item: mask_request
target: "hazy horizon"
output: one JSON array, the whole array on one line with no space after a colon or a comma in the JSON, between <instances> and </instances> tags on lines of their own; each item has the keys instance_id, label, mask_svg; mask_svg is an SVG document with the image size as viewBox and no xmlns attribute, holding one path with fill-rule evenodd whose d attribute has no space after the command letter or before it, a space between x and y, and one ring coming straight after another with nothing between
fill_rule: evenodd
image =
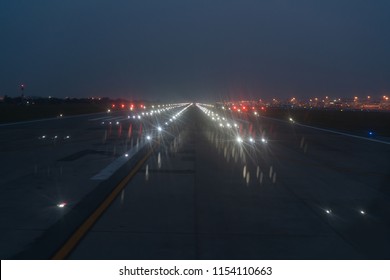
<instances>
[{"instance_id":1,"label":"hazy horizon","mask_svg":"<svg viewBox=\"0 0 390 280\"><path fill-rule=\"evenodd\" d=\"M390 1L329 1L320 3L309 1L219 1L177 1L117 1L110 3L103 1L9 1L0 3L1 44L0 83L0 95L16 96L20 94L19 84L25 83L25 95L73 97L108 96L114 98L125 98L178 101L183 100L203 100L277 98L320 96L381 96L390 92L390 38L388 34Z\"/></svg>"}]
</instances>

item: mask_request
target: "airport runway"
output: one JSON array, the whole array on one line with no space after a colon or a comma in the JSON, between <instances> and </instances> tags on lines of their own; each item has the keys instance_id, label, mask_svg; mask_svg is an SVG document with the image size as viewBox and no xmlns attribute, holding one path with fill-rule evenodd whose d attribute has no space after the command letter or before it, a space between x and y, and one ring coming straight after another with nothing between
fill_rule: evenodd
<instances>
[{"instance_id":1,"label":"airport runway","mask_svg":"<svg viewBox=\"0 0 390 280\"><path fill-rule=\"evenodd\" d=\"M160 110L151 115L151 110L133 111L124 111L68 117L35 121L6 125L0 125L0 227L0 255L2 259L14 257L28 248L44 233L69 213L71 209L97 188L100 183L110 176L148 141L147 137L155 137L158 133L158 126L166 127L165 122L172 123L168 120L184 106L175 108ZM33 254L30 258L40 258ZM51 258L43 254L41 258Z\"/></svg>"},{"instance_id":2,"label":"airport runway","mask_svg":"<svg viewBox=\"0 0 390 280\"><path fill-rule=\"evenodd\" d=\"M162 141L142 167L116 198L113 203L67 257L71 259L390 259L390 145L300 126L292 122L273 120L259 117L245 120L233 120L217 111L212 116L208 107L197 108L193 106L182 115L180 128L173 141Z\"/></svg>"}]
</instances>

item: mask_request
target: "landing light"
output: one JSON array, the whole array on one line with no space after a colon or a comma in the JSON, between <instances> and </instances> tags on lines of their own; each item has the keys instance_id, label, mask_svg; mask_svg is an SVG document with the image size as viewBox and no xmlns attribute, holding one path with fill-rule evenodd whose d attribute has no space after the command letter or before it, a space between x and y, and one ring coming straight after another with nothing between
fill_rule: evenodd
<instances>
[{"instance_id":1,"label":"landing light","mask_svg":"<svg viewBox=\"0 0 390 280\"><path fill-rule=\"evenodd\" d=\"M328 214L331 214L332 211L328 209L327 209L324 211Z\"/></svg>"},{"instance_id":2,"label":"landing light","mask_svg":"<svg viewBox=\"0 0 390 280\"><path fill-rule=\"evenodd\" d=\"M237 142L242 143L243 141L241 137L238 137L236 138Z\"/></svg>"},{"instance_id":3,"label":"landing light","mask_svg":"<svg viewBox=\"0 0 390 280\"><path fill-rule=\"evenodd\" d=\"M146 139L150 141L151 140L151 136L148 135L146 138L148 138Z\"/></svg>"},{"instance_id":4,"label":"landing light","mask_svg":"<svg viewBox=\"0 0 390 280\"><path fill-rule=\"evenodd\" d=\"M158 130L158 131L162 131L162 129L159 125Z\"/></svg>"},{"instance_id":5,"label":"landing light","mask_svg":"<svg viewBox=\"0 0 390 280\"><path fill-rule=\"evenodd\" d=\"M68 204L66 202L62 202L56 205L58 206L56 207L63 208Z\"/></svg>"}]
</instances>

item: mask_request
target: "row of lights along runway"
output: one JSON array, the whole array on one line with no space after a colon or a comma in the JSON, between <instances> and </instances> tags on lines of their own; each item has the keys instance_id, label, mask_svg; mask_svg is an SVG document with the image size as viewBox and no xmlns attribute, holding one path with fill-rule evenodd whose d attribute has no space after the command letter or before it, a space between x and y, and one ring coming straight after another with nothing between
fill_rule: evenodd
<instances>
[{"instance_id":1,"label":"row of lights along runway","mask_svg":"<svg viewBox=\"0 0 390 280\"><path fill-rule=\"evenodd\" d=\"M230 116L218 114L214 109L214 105L197 103L196 106L209 118L212 129L206 132L206 136L215 146L221 155L223 151L223 156L228 163L231 162L242 164L242 177L248 186L251 182L251 174L256 174L255 175L256 181L261 185L267 181L275 185L277 181L277 174L274 165L269 165L264 168L261 167L261 163L265 164L264 159L262 160L258 159L259 156L266 154L269 149L269 140L263 135L259 136L251 135L241 129L241 125L239 120L235 120ZM328 208L320 208L326 216L336 216L332 209ZM359 215L366 216L367 212L363 209L354 209ZM248 160L248 158L254 163L255 169L251 173ZM295 123L295 119L289 118L290 123Z\"/></svg>"},{"instance_id":2,"label":"row of lights along runway","mask_svg":"<svg viewBox=\"0 0 390 280\"><path fill-rule=\"evenodd\" d=\"M128 132L123 136L126 138L125 153L117 155L116 150L114 145L114 155L116 155L118 159L124 159L129 160L131 155L128 151L127 141L132 135L132 131L133 123L139 125L137 126L142 128L137 132L137 142L130 141L130 152L134 147L138 152L141 143L151 143L155 141L163 139L164 134L171 134L175 126L175 123L179 122L182 115L192 104L190 103L181 103L177 104L170 104L163 108L142 112L131 115L115 117L111 116L111 110L107 110L107 116L100 119L105 119L100 121L100 125L106 127L103 138L103 144L105 144L112 128L116 126L118 130L118 136L122 137L122 126L127 123L129 125ZM57 207L62 209L71 204L67 201L63 200L56 204ZM38 137L42 140L50 138L46 135ZM66 135L63 139L70 139L70 135ZM161 166L161 154L159 157L159 166Z\"/></svg>"},{"instance_id":3,"label":"row of lights along runway","mask_svg":"<svg viewBox=\"0 0 390 280\"><path fill-rule=\"evenodd\" d=\"M251 181L250 163L248 159L254 164L256 170L251 173L256 175L256 180L260 185L265 183L268 174L268 176L271 183L275 184L277 179L277 174L274 167L271 165L265 168L261 168L261 164L257 155L266 153L268 148L268 140L263 132L261 136L256 136L256 132L249 133L243 130L240 122L225 115L220 115L212 110L213 105L197 103L197 106L208 116L212 130L207 132L207 137L216 147L219 153L223 153L224 158L228 163L232 160L236 165L239 161L242 166L242 176L247 185L249 185ZM269 172L265 172L268 168Z\"/></svg>"}]
</instances>

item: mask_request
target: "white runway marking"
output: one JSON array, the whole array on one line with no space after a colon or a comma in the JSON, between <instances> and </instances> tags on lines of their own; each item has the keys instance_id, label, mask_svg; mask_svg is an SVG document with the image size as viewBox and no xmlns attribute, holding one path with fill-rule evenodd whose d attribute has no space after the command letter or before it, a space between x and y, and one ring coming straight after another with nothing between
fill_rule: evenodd
<instances>
[{"instance_id":1,"label":"white runway marking","mask_svg":"<svg viewBox=\"0 0 390 280\"><path fill-rule=\"evenodd\" d=\"M337 134L350 137L356 138L369 141L376 142L384 144L386 144L390 145L390 142L385 141L376 139L369 138L361 136L351 134L335 131L332 130L315 127L301 124L295 124L297 125L314 129L323 131Z\"/></svg>"},{"instance_id":2,"label":"white runway marking","mask_svg":"<svg viewBox=\"0 0 390 280\"><path fill-rule=\"evenodd\" d=\"M341 135L369 141L385 144L390 145L390 142L382 140L374 139L356 135L351 134L322 128L306 125L294 122L293 126L294 125L296 125L300 126L314 129L318 130L332 133ZM288 124L292 124L288 121L286 121L274 118L266 117L262 116L262 118L268 119L284 123Z\"/></svg>"},{"instance_id":3,"label":"white runway marking","mask_svg":"<svg viewBox=\"0 0 390 280\"><path fill-rule=\"evenodd\" d=\"M33 120L29 121L25 121L9 123L0 124L0 127L4 126L21 125L25 124L41 122L57 120L61 120L73 118L79 118L94 115L103 114L101 113L93 113L89 114L86 114L69 116L57 117L41 119Z\"/></svg>"},{"instance_id":4,"label":"white runway marking","mask_svg":"<svg viewBox=\"0 0 390 280\"><path fill-rule=\"evenodd\" d=\"M93 121L106 119L112 116L105 116L103 117L102 117L90 119L87 121Z\"/></svg>"},{"instance_id":5,"label":"white runway marking","mask_svg":"<svg viewBox=\"0 0 390 280\"><path fill-rule=\"evenodd\" d=\"M90 179L94 180L105 180L109 178L111 176L121 167L128 161L142 148L148 143L146 142L142 142L136 146L132 148L127 152L123 155L118 158L110 164L103 169L97 174Z\"/></svg>"}]
</instances>

